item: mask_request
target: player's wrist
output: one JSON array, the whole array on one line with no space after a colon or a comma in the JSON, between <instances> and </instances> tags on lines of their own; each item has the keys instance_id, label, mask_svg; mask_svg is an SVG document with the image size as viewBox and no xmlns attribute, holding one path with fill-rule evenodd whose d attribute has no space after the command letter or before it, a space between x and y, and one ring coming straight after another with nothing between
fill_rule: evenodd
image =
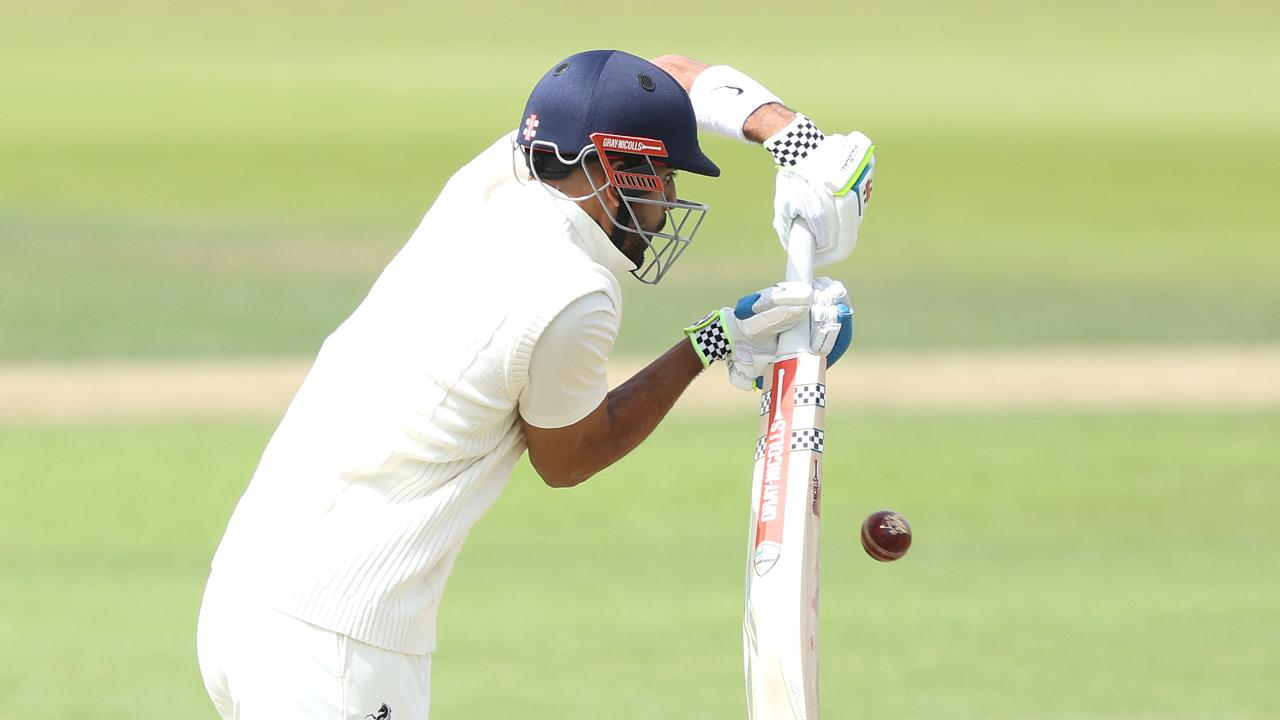
<instances>
[{"instance_id":1,"label":"player's wrist","mask_svg":"<svg viewBox=\"0 0 1280 720\"><path fill-rule=\"evenodd\" d=\"M782 100L753 78L728 65L714 65L702 70L692 84L689 93L700 131L709 132L745 142L756 141L744 131L748 121L761 107L774 105L783 106Z\"/></svg>"},{"instance_id":2,"label":"player's wrist","mask_svg":"<svg viewBox=\"0 0 1280 720\"><path fill-rule=\"evenodd\" d=\"M749 142L761 144L787 126L793 121L797 113L784 105L776 103L770 103L757 108L749 117L744 125L743 132Z\"/></svg>"}]
</instances>

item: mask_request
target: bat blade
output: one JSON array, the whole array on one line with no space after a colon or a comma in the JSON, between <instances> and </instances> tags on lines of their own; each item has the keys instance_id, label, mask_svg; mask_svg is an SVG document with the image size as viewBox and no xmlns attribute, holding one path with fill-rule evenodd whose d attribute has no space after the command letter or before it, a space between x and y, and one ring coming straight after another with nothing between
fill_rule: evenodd
<instances>
[{"instance_id":1,"label":"bat blade","mask_svg":"<svg viewBox=\"0 0 1280 720\"><path fill-rule=\"evenodd\" d=\"M754 720L818 720L818 601L820 512L825 409L826 359L803 350L776 360L761 402L760 433L753 476L751 519L746 574L746 607L743 630L748 717Z\"/></svg>"}]
</instances>

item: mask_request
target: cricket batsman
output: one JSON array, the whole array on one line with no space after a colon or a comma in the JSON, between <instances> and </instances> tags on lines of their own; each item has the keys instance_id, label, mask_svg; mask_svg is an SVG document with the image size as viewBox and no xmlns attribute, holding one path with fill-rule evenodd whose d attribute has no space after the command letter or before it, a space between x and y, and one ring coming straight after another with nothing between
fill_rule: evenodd
<instances>
[{"instance_id":1,"label":"cricket batsman","mask_svg":"<svg viewBox=\"0 0 1280 720\"><path fill-rule=\"evenodd\" d=\"M755 292L685 328L680 341L617 389L606 385L606 364L622 319L620 280L627 273L643 283L659 283L701 230L708 207L677 197L677 173L721 174L699 146L698 129L764 145L779 167L774 226L784 241L793 223L802 222L814 233L818 257L838 258L852 250L870 191L870 177L844 178L850 165L866 167L867 139L860 133L828 136L757 82L729 66L711 66L675 55L650 61L613 49L573 54L547 71L533 88L517 126L453 175L412 235L349 318L329 336L266 449L215 554L198 621L197 644L200 672L217 711L227 720L426 720L437 613L447 579L468 532L502 492L517 461L526 450L537 473L552 487L574 487L623 457L651 433L692 380L711 363L723 362L735 387L754 388L776 350L780 331L808 322L813 349L835 361L852 335L848 298L839 282L784 283Z\"/></svg>"}]
</instances>

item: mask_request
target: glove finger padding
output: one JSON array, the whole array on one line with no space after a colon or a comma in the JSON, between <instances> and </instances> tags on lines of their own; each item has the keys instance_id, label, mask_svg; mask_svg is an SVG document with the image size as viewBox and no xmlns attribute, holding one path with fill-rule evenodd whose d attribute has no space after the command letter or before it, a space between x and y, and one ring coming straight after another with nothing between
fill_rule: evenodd
<instances>
[{"instance_id":1,"label":"glove finger padding","mask_svg":"<svg viewBox=\"0 0 1280 720\"><path fill-rule=\"evenodd\" d=\"M813 293L809 284L797 281L781 282L740 299L734 308L733 315L744 335L754 338L766 335L775 335L796 325L804 316L809 307Z\"/></svg>"},{"instance_id":2,"label":"glove finger padding","mask_svg":"<svg viewBox=\"0 0 1280 720\"><path fill-rule=\"evenodd\" d=\"M825 356L829 367L833 366L846 351L852 339L852 308L843 302L833 305L814 306L812 312L811 348L814 353Z\"/></svg>"},{"instance_id":3,"label":"glove finger padding","mask_svg":"<svg viewBox=\"0 0 1280 720\"><path fill-rule=\"evenodd\" d=\"M814 301L811 312L811 349L816 353L827 357L828 367L834 365L845 352L851 342L853 333L852 310L847 290L842 283L823 276L814 280Z\"/></svg>"},{"instance_id":4,"label":"glove finger padding","mask_svg":"<svg viewBox=\"0 0 1280 720\"><path fill-rule=\"evenodd\" d=\"M821 252L835 244L836 229L827 220L835 221L831 193L797 170L784 170L777 174L775 185L775 215L773 226L785 249L790 235L792 225L798 220L804 220L815 239L815 252Z\"/></svg>"},{"instance_id":5,"label":"glove finger padding","mask_svg":"<svg viewBox=\"0 0 1280 720\"><path fill-rule=\"evenodd\" d=\"M833 304L844 301L848 305L848 294L847 289L842 282L834 280L825 276L821 276L814 279L813 284L813 304Z\"/></svg>"},{"instance_id":6,"label":"glove finger padding","mask_svg":"<svg viewBox=\"0 0 1280 720\"><path fill-rule=\"evenodd\" d=\"M778 338L778 333L767 333L756 336L744 332L743 323L727 308L722 308L721 314L730 342L730 350L725 358L729 381L734 387L744 390L757 389L760 385L760 380L776 357ZM785 309L790 311L796 308L783 306L770 309L766 312ZM803 317L809 305L799 306L799 315ZM792 320L788 325L794 325L796 321Z\"/></svg>"},{"instance_id":7,"label":"glove finger padding","mask_svg":"<svg viewBox=\"0 0 1280 720\"><path fill-rule=\"evenodd\" d=\"M728 379L733 386L742 390L751 390L758 389L762 376L766 374L776 355L776 341L770 346L764 347L751 345L745 342L735 344L735 350L727 359Z\"/></svg>"}]
</instances>

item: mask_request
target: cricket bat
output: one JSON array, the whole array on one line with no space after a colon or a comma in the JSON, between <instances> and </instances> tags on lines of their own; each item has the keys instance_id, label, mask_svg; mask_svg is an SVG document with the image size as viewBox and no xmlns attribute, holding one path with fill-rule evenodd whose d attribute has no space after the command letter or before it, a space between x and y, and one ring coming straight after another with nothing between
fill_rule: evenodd
<instances>
[{"instance_id":1,"label":"cricket bat","mask_svg":"<svg viewBox=\"0 0 1280 720\"><path fill-rule=\"evenodd\" d=\"M818 665L819 535L824 432L826 358L810 352L809 323L803 322L780 336L779 353L764 384L760 408L760 432L756 447L746 577L746 605L743 632L748 718L752 720L818 720ZM797 222L789 236L786 280L813 281L814 240L807 227Z\"/></svg>"}]
</instances>

